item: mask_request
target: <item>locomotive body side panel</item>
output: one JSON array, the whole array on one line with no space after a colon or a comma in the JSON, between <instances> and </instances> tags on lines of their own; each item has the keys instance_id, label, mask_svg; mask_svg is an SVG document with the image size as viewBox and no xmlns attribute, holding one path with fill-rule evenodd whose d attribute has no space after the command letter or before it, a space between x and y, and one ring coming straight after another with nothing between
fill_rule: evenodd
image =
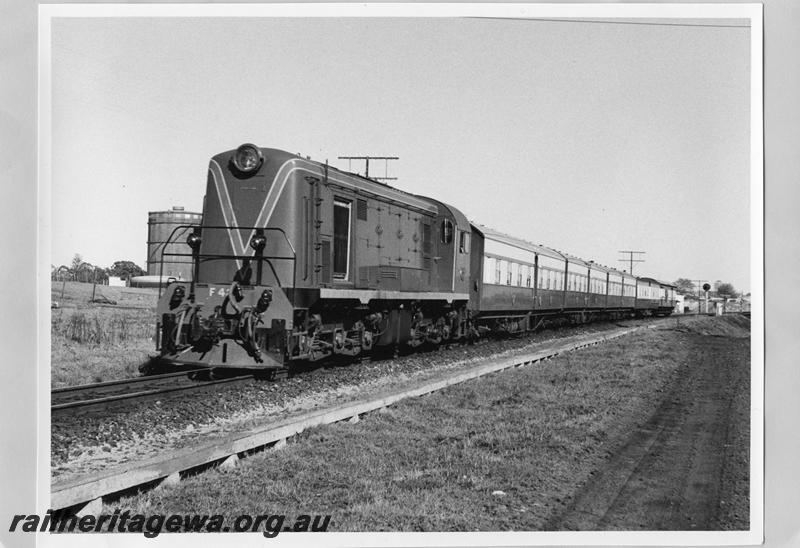
<instances>
[{"instance_id":1,"label":"locomotive body side panel","mask_svg":"<svg viewBox=\"0 0 800 548\"><path fill-rule=\"evenodd\" d=\"M436 254L433 258L436 274L436 285L439 291L451 291L466 299L469 292L469 284L471 264L470 260L471 248L470 241L472 231L470 224L464 215L457 209L449 205L436 201L439 207L439 211L434 223L434 247Z\"/></svg>"}]
</instances>

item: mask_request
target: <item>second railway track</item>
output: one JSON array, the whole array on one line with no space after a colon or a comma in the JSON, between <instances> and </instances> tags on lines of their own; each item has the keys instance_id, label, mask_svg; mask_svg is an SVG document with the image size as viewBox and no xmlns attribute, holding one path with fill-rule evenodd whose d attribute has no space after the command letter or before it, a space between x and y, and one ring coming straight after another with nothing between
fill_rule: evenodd
<instances>
[{"instance_id":1,"label":"second railway track","mask_svg":"<svg viewBox=\"0 0 800 548\"><path fill-rule=\"evenodd\" d=\"M164 374L60 388L51 390L51 416L57 416L89 414L118 408L129 404L182 394L211 390L222 385L252 380L253 374L243 374L215 380L200 380L195 376L205 371L198 369Z\"/></svg>"}]
</instances>

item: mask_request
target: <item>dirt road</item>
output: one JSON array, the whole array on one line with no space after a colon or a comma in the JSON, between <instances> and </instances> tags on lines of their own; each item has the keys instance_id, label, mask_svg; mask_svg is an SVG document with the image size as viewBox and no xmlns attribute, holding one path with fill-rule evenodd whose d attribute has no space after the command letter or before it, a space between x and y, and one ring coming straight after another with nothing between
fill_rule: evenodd
<instances>
[{"instance_id":1,"label":"dirt road","mask_svg":"<svg viewBox=\"0 0 800 548\"><path fill-rule=\"evenodd\" d=\"M603 466L592 474L590 480L579 487L566 508L550 518L545 530L712 530L749 528L749 416L750 400L749 319L733 318L724 327L705 331L682 326L678 322L669 329L678 331L676 351L683 354L682 365L659 401L653 401L653 412L643 424L619 437Z\"/></svg>"}]
</instances>

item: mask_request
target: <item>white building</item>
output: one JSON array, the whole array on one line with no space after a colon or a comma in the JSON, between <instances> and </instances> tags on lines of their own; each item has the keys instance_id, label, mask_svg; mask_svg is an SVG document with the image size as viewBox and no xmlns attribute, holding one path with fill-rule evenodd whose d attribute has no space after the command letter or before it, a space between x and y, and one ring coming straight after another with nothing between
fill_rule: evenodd
<instances>
[{"instance_id":1,"label":"white building","mask_svg":"<svg viewBox=\"0 0 800 548\"><path fill-rule=\"evenodd\" d=\"M126 286L126 282L123 278L115 276L109 276L108 279L108 285L111 286L120 287L124 287Z\"/></svg>"}]
</instances>

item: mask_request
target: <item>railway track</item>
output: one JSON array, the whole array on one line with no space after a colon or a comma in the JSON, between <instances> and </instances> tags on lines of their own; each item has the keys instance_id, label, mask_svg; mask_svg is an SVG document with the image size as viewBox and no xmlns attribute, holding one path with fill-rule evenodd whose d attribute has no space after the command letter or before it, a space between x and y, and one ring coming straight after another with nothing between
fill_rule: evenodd
<instances>
[{"instance_id":1,"label":"railway track","mask_svg":"<svg viewBox=\"0 0 800 548\"><path fill-rule=\"evenodd\" d=\"M129 490L155 486L163 480L169 483L178 482L187 471L196 471L205 467L223 464L227 466L252 453L271 447L282 447L288 439L311 427L342 421L357 422L362 415L381 409L404 399L431 393L464 382L507 369L529 365L552 358L560 354L613 340L643 328L626 326L617 328L604 333L584 336L568 341L548 341L535 351L521 353L505 358L491 357L473 366L437 377L416 386L391 390L349 402L299 414L274 423L257 426L247 431L236 431L225 437L173 451L142 461L129 463L122 468L56 481L51 488L51 507L58 510L72 509L90 513L100 508L104 497L118 497Z\"/></svg>"},{"instance_id":2,"label":"railway track","mask_svg":"<svg viewBox=\"0 0 800 548\"><path fill-rule=\"evenodd\" d=\"M211 380L204 380L205 368L178 372L60 388L51 390L51 416L82 415L106 411L135 403L190 393L212 390L222 385L247 381L253 379L254 374L246 374Z\"/></svg>"}]
</instances>

